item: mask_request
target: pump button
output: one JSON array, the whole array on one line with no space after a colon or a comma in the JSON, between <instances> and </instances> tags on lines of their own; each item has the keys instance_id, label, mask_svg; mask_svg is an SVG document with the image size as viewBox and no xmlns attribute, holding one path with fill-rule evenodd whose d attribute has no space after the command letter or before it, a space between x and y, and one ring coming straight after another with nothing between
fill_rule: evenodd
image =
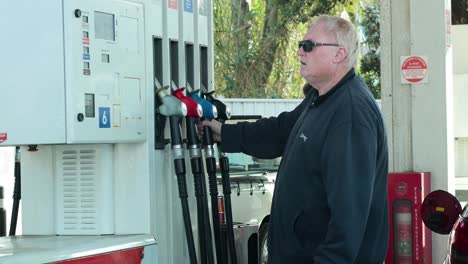
<instances>
[{"instance_id":1,"label":"pump button","mask_svg":"<svg viewBox=\"0 0 468 264\"><path fill-rule=\"evenodd\" d=\"M82 122L84 120L84 116L83 113L79 113L77 116L77 120L80 122Z\"/></svg>"},{"instance_id":2,"label":"pump button","mask_svg":"<svg viewBox=\"0 0 468 264\"><path fill-rule=\"evenodd\" d=\"M75 9L74 14L76 18L82 17L81 16L81 10L79 9Z\"/></svg>"}]
</instances>

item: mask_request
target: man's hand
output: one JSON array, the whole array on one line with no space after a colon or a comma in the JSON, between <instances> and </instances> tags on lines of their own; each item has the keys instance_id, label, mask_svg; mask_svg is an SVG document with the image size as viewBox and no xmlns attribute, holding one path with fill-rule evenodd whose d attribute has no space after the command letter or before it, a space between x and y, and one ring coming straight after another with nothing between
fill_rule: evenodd
<instances>
[{"instance_id":1,"label":"man's hand","mask_svg":"<svg viewBox=\"0 0 468 264\"><path fill-rule=\"evenodd\" d=\"M217 142L221 142L221 131L222 123L219 122L215 120L207 121L209 120L205 120L200 123L198 123L198 133L200 138L202 138L203 134L203 127L208 127L211 129L213 137L213 140Z\"/></svg>"}]
</instances>

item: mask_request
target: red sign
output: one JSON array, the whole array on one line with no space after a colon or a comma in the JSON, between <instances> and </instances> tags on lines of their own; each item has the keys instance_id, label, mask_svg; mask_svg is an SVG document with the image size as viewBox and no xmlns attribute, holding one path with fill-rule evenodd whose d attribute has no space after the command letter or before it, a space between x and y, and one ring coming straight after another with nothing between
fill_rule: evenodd
<instances>
[{"instance_id":1,"label":"red sign","mask_svg":"<svg viewBox=\"0 0 468 264\"><path fill-rule=\"evenodd\" d=\"M83 44L88 45L89 45L90 42L89 38L82 38Z\"/></svg>"},{"instance_id":2,"label":"red sign","mask_svg":"<svg viewBox=\"0 0 468 264\"><path fill-rule=\"evenodd\" d=\"M7 140L8 134L6 133L0 133L0 144L6 141Z\"/></svg>"},{"instance_id":3,"label":"red sign","mask_svg":"<svg viewBox=\"0 0 468 264\"><path fill-rule=\"evenodd\" d=\"M2 143L7 140L7 133L0 133L0 143Z\"/></svg>"},{"instance_id":4,"label":"red sign","mask_svg":"<svg viewBox=\"0 0 468 264\"><path fill-rule=\"evenodd\" d=\"M403 82L412 83L418 83L424 80L427 76L427 64L425 59L421 57L417 56L413 56L406 58L403 62L401 66L401 73L404 80L402 79Z\"/></svg>"},{"instance_id":5,"label":"red sign","mask_svg":"<svg viewBox=\"0 0 468 264\"><path fill-rule=\"evenodd\" d=\"M178 1L176 0L168 0L168 8L175 9L177 10L178 6Z\"/></svg>"}]
</instances>

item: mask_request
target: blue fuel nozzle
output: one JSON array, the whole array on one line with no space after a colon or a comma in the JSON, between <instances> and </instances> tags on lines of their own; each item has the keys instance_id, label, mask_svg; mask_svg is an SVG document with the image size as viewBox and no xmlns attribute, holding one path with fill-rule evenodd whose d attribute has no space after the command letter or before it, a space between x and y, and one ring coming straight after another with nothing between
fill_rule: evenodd
<instances>
[{"instance_id":1,"label":"blue fuel nozzle","mask_svg":"<svg viewBox=\"0 0 468 264\"><path fill-rule=\"evenodd\" d=\"M202 106L203 112L203 118L211 120L212 119L216 119L218 115L218 112L216 107L206 99L202 99L199 95L199 90L194 90L196 91L188 92L189 96L199 104Z\"/></svg>"}]
</instances>

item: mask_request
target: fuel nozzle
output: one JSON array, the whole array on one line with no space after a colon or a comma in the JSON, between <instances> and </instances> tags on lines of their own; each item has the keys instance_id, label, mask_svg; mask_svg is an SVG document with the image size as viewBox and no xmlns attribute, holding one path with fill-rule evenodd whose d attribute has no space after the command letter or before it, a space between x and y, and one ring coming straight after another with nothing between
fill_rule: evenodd
<instances>
[{"instance_id":1,"label":"fuel nozzle","mask_svg":"<svg viewBox=\"0 0 468 264\"><path fill-rule=\"evenodd\" d=\"M161 114L165 116L187 116L188 111L187 108L186 104L170 94L169 87L170 86L166 86L156 89L156 93L161 102L161 103L158 109Z\"/></svg>"},{"instance_id":2,"label":"fuel nozzle","mask_svg":"<svg viewBox=\"0 0 468 264\"><path fill-rule=\"evenodd\" d=\"M187 114L186 116L190 117L201 118L203 115L203 110L201 105L191 98L185 95L184 94L185 87L180 87L182 88L175 89L172 93L172 95L182 102L187 106ZM174 83L173 84L173 90L175 86L176 87Z\"/></svg>"},{"instance_id":3,"label":"fuel nozzle","mask_svg":"<svg viewBox=\"0 0 468 264\"><path fill-rule=\"evenodd\" d=\"M200 105L202 106L203 112L203 118L211 120L211 119L215 119L219 116L218 115L217 107L215 106L209 101L200 97L199 94L199 90L194 90L196 91L188 92L188 96L190 97Z\"/></svg>"},{"instance_id":4,"label":"fuel nozzle","mask_svg":"<svg viewBox=\"0 0 468 264\"><path fill-rule=\"evenodd\" d=\"M213 95L214 91L206 93L203 94L206 99L207 100L217 108L218 116L216 119L219 121L223 122L226 120L230 119L231 115L231 111L229 107L221 101L215 98L214 97Z\"/></svg>"}]
</instances>

